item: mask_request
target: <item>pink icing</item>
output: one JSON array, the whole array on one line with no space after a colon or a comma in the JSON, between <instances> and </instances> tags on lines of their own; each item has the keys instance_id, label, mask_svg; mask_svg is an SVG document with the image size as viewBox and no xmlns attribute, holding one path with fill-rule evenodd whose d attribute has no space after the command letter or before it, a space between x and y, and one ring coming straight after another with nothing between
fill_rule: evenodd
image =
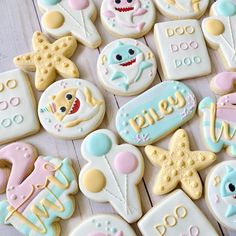
<instances>
[{"instance_id":1,"label":"pink icing","mask_svg":"<svg viewBox=\"0 0 236 236\"><path fill-rule=\"evenodd\" d=\"M69 5L72 9L77 10L81 10L86 9L89 5L89 0L68 0Z\"/></svg>"},{"instance_id":2,"label":"pink icing","mask_svg":"<svg viewBox=\"0 0 236 236\"><path fill-rule=\"evenodd\" d=\"M129 174L131 173L137 168L138 164L136 156L132 153L127 151L122 151L118 153L115 158L114 165L115 169L120 173L125 174Z\"/></svg>"},{"instance_id":3,"label":"pink icing","mask_svg":"<svg viewBox=\"0 0 236 236\"><path fill-rule=\"evenodd\" d=\"M105 16L109 18L114 18L115 16L115 14L111 11L107 10L109 11L104 11L103 15L104 13L104 17Z\"/></svg>"},{"instance_id":4,"label":"pink icing","mask_svg":"<svg viewBox=\"0 0 236 236\"><path fill-rule=\"evenodd\" d=\"M10 99L10 103L11 105L16 107L17 106L20 104L20 98L18 97L13 97Z\"/></svg>"},{"instance_id":5,"label":"pink icing","mask_svg":"<svg viewBox=\"0 0 236 236\"><path fill-rule=\"evenodd\" d=\"M5 101L1 101L0 104L0 111L6 110L8 107L8 103Z\"/></svg>"},{"instance_id":6,"label":"pink icing","mask_svg":"<svg viewBox=\"0 0 236 236\"><path fill-rule=\"evenodd\" d=\"M214 86L216 86L216 89L220 90L223 94L225 90L226 94L228 92L232 92L234 89L234 83L236 79L236 72L224 72L220 73L213 78L214 82Z\"/></svg>"}]
</instances>

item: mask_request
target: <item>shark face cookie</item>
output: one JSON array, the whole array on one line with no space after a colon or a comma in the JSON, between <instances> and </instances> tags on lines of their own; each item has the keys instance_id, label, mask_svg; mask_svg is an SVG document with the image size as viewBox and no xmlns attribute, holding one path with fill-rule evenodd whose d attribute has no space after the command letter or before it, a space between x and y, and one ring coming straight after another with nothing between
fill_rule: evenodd
<instances>
[{"instance_id":1,"label":"shark face cookie","mask_svg":"<svg viewBox=\"0 0 236 236\"><path fill-rule=\"evenodd\" d=\"M0 74L0 144L6 143L35 133L39 131L40 127L37 115L36 109L36 104L32 89L29 81L27 75L23 72L19 70L12 70Z\"/></svg>"},{"instance_id":2,"label":"shark face cookie","mask_svg":"<svg viewBox=\"0 0 236 236\"><path fill-rule=\"evenodd\" d=\"M136 236L135 232L133 230L124 220L119 217L115 215L111 215L105 214L103 215L97 215L89 218L80 224L70 235L71 236L79 236L77 235L86 236L108 236L106 235L113 236Z\"/></svg>"},{"instance_id":3,"label":"shark face cookie","mask_svg":"<svg viewBox=\"0 0 236 236\"><path fill-rule=\"evenodd\" d=\"M132 38L138 38L143 36L148 33L151 29L156 19L156 11L154 6L151 0L103 0L101 8L101 19L104 27L108 30L114 35L121 38L123 37Z\"/></svg>"},{"instance_id":4,"label":"shark face cookie","mask_svg":"<svg viewBox=\"0 0 236 236\"><path fill-rule=\"evenodd\" d=\"M92 0L57 0L53 1L49 0L38 0L39 9L40 8L44 14L41 20L43 29L52 36L56 38L60 38L69 34L73 35L77 40L86 46L93 48L98 47L101 43L101 38L93 22L96 18L97 10Z\"/></svg>"},{"instance_id":5,"label":"shark face cookie","mask_svg":"<svg viewBox=\"0 0 236 236\"><path fill-rule=\"evenodd\" d=\"M202 212L200 210L182 190L177 190L169 195L154 207L138 222L138 226L143 236L204 236L208 235L215 236L219 236Z\"/></svg>"},{"instance_id":6,"label":"shark face cookie","mask_svg":"<svg viewBox=\"0 0 236 236\"><path fill-rule=\"evenodd\" d=\"M211 212L220 224L221 224L233 231L236 231L235 219L236 221L236 201L235 197L236 193L235 188L236 190L236 181L235 183L236 175L236 163L235 159L230 161L224 161L213 167L211 171L208 175L206 180L205 191L205 197L208 206Z\"/></svg>"},{"instance_id":7,"label":"shark face cookie","mask_svg":"<svg viewBox=\"0 0 236 236\"><path fill-rule=\"evenodd\" d=\"M235 29L236 19L236 0L219 0L212 5L210 13L210 17L204 19L202 23L202 29L206 39L208 43L213 49L217 49L219 51L224 63L226 69L230 71L236 71L236 33Z\"/></svg>"},{"instance_id":8,"label":"shark face cookie","mask_svg":"<svg viewBox=\"0 0 236 236\"><path fill-rule=\"evenodd\" d=\"M104 48L99 57L97 65L97 71L99 79L103 86L109 91L113 93L118 95L129 96L137 94L145 90L153 81L155 77L157 68L155 58L151 50L147 46L140 42L136 40L132 39L121 39L112 42Z\"/></svg>"},{"instance_id":9,"label":"shark face cookie","mask_svg":"<svg viewBox=\"0 0 236 236\"><path fill-rule=\"evenodd\" d=\"M144 172L144 165L142 156L139 150L134 146L127 144L118 145L116 137L111 131L102 129L104 130L97 130L86 137L82 144L81 150L83 157L89 162L81 170L79 178L79 183L81 191L89 198L95 201L102 202L109 202L114 208L127 222L132 223L137 221L142 216L142 212L139 192L137 186L141 180Z\"/></svg>"},{"instance_id":10,"label":"shark face cookie","mask_svg":"<svg viewBox=\"0 0 236 236\"><path fill-rule=\"evenodd\" d=\"M207 9L209 2L209 0L154 0L155 4L156 2L157 7L162 14L169 18L178 20L179 19L197 19L201 17L205 12Z\"/></svg>"},{"instance_id":11,"label":"shark face cookie","mask_svg":"<svg viewBox=\"0 0 236 236\"><path fill-rule=\"evenodd\" d=\"M39 118L42 125L49 133L64 139L75 139L82 138L95 129L100 125L105 114L105 102L103 97L99 90L92 84L90 82L78 79L68 79L59 81L58 81L51 85L42 95L39 102L38 111Z\"/></svg>"},{"instance_id":12,"label":"shark face cookie","mask_svg":"<svg viewBox=\"0 0 236 236\"><path fill-rule=\"evenodd\" d=\"M10 176L5 174L4 169L0 169L0 175L7 177L5 178L6 183L2 182L0 187L7 185L6 189L6 195L7 199L0 202L0 212L1 210L0 221L1 224L11 224L20 232L26 236L39 236L43 235L48 236L60 236L60 228L59 219L67 219L71 217L74 211L74 200L72 195L78 191L77 177L76 176L70 160L68 159L61 160L50 156L38 156L34 147L28 144L17 142L0 149L0 162L4 161L10 163L12 166Z\"/></svg>"}]
</instances>

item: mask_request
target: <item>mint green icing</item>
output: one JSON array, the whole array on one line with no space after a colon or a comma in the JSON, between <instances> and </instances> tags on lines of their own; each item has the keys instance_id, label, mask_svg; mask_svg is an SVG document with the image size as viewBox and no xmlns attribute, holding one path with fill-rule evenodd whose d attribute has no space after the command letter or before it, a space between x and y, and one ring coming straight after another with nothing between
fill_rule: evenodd
<instances>
[{"instance_id":1,"label":"mint green icing","mask_svg":"<svg viewBox=\"0 0 236 236\"><path fill-rule=\"evenodd\" d=\"M217 7L217 11L219 15L224 16L232 16L236 15L236 5L233 1L229 0L218 0Z\"/></svg>"}]
</instances>

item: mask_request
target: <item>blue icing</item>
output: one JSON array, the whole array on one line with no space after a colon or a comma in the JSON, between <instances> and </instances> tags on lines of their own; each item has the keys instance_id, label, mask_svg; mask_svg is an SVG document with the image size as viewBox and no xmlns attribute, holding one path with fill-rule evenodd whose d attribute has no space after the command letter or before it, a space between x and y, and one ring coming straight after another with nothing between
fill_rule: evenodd
<instances>
[{"instance_id":1,"label":"blue icing","mask_svg":"<svg viewBox=\"0 0 236 236\"><path fill-rule=\"evenodd\" d=\"M217 11L219 15L224 16L232 16L236 15L236 4L230 0L219 0L217 4Z\"/></svg>"},{"instance_id":2,"label":"blue icing","mask_svg":"<svg viewBox=\"0 0 236 236\"><path fill-rule=\"evenodd\" d=\"M55 5L59 3L60 2L62 1L60 0L40 0L42 4L47 5Z\"/></svg>"}]
</instances>

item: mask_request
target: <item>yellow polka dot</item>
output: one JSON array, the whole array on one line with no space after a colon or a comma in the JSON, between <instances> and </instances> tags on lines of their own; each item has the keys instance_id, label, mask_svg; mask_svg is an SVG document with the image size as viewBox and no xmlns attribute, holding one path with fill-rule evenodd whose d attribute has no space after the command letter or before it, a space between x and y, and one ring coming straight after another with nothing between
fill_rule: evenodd
<instances>
[{"instance_id":1,"label":"yellow polka dot","mask_svg":"<svg viewBox=\"0 0 236 236\"><path fill-rule=\"evenodd\" d=\"M43 22L43 26L44 25L48 28L54 29L59 28L63 25L65 20L63 15L60 12L56 11L53 11L49 12L45 14L44 14L42 22Z\"/></svg>"}]
</instances>

